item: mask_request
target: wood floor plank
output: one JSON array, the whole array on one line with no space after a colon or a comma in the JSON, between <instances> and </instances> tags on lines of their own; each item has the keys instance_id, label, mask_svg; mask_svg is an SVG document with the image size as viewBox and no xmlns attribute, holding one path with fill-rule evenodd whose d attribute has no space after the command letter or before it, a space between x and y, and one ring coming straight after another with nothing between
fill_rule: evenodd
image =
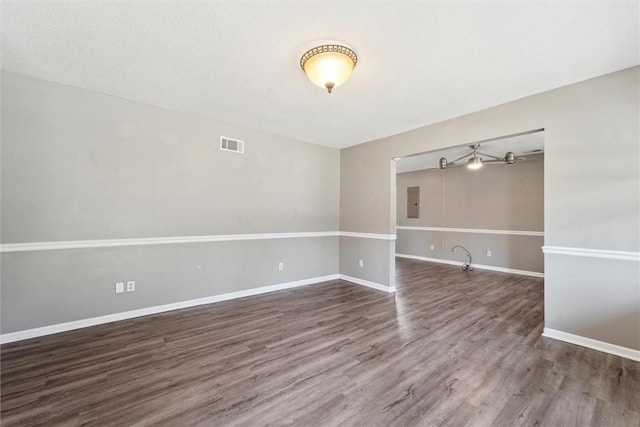
<instances>
[{"instance_id":1,"label":"wood floor plank","mask_svg":"<svg viewBox=\"0 0 640 427\"><path fill-rule=\"evenodd\" d=\"M599 426L638 425L640 409L640 363L543 337L543 279L482 271L462 272L459 268L405 259L397 259L397 293L392 295L338 280L303 288L282 291L113 323L0 346L0 420L3 426L72 426L79 425L192 426L489 426L500 425Z\"/></svg>"}]
</instances>

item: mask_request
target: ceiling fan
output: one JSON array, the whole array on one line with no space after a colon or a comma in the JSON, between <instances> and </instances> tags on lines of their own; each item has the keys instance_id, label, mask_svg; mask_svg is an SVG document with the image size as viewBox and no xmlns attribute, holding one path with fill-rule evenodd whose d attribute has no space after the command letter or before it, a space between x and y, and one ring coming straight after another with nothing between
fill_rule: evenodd
<instances>
[{"instance_id":1,"label":"ceiling fan","mask_svg":"<svg viewBox=\"0 0 640 427\"><path fill-rule=\"evenodd\" d=\"M503 158L477 151L481 146L478 144L468 146L473 150L469 153L453 161L449 162L445 157L441 157L439 161L439 169L446 169L450 167L456 167L464 165L458 162L466 158L470 157L466 163L466 164L469 169L476 170L480 168L485 164L513 164L517 162L521 162L526 160L526 158L517 156L511 151L507 152ZM483 159L482 156L489 158L489 160Z\"/></svg>"}]
</instances>

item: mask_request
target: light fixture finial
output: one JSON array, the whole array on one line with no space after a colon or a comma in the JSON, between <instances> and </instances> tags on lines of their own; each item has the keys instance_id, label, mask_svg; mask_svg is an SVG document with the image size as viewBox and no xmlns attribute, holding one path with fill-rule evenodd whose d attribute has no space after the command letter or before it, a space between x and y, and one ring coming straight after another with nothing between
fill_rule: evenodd
<instances>
[{"instance_id":1,"label":"light fixture finial","mask_svg":"<svg viewBox=\"0 0 640 427\"><path fill-rule=\"evenodd\" d=\"M332 93L332 90L335 86L336 85L332 82L327 82L325 85L328 91L328 93Z\"/></svg>"}]
</instances>

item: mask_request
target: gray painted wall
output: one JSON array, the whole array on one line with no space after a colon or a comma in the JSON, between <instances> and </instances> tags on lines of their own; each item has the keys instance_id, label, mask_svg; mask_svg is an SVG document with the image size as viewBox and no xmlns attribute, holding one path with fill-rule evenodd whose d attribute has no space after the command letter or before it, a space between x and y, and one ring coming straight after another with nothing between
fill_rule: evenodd
<instances>
[{"instance_id":1,"label":"gray painted wall","mask_svg":"<svg viewBox=\"0 0 640 427\"><path fill-rule=\"evenodd\" d=\"M8 243L225 234L333 231L339 228L339 151L89 91L2 72L1 242ZM234 291L338 273L338 238L322 238L252 241L10 253L2 254L2 333L12 331ZM218 150L220 135L245 140L245 155ZM115 296L114 281L137 280L137 292ZM277 262L285 262L285 271L277 272Z\"/></svg>"},{"instance_id":2,"label":"gray painted wall","mask_svg":"<svg viewBox=\"0 0 640 427\"><path fill-rule=\"evenodd\" d=\"M190 300L282 283L334 274L338 271L338 237L307 238L220 242L42 251L7 253L2 254L2 332L6 333L126 311ZM116 281L136 280L136 292L114 295L114 282ZM278 271L278 262L284 262L285 271Z\"/></svg>"},{"instance_id":3,"label":"gray painted wall","mask_svg":"<svg viewBox=\"0 0 640 427\"><path fill-rule=\"evenodd\" d=\"M467 260L465 253L461 251L454 253L450 249L456 245L462 245L472 254L473 264L513 269L531 272L544 272L544 260L542 249L544 238L539 236L501 235L431 231L397 229L396 253L463 263ZM491 256L486 255L486 249L491 249ZM432 244L434 249L429 249Z\"/></svg>"},{"instance_id":4,"label":"gray painted wall","mask_svg":"<svg viewBox=\"0 0 640 427\"><path fill-rule=\"evenodd\" d=\"M390 253L393 253L394 242L386 240L349 237L340 237L339 265L340 273L345 275L370 281L376 283L381 283L379 277L386 277L389 284L389 278L393 276L395 272L394 266L390 261ZM360 267L359 260L363 260L363 267Z\"/></svg>"},{"instance_id":5,"label":"gray painted wall","mask_svg":"<svg viewBox=\"0 0 640 427\"><path fill-rule=\"evenodd\" d=\"M628 261L577 257L548 254L545 258L545 306L546 326L556 330L568 332L578 335L635 349L640 349L640 287L638 279L638 263ZM549 276L553 277L555 286L549 286ZM549 321L547 312L555 315Z\"/></svg>"},{"instance_id":6,"label":"gray painted wall","mask_svg":"<svg viewBox=\"0 0 640 427\"><path fill-rule=\"evenodd\" d=\"M487 166L473 172L464 167L441 170L427 170L398 174L396 178L398 224L404 226L529 231L544 232L544 155L530 155L526 158L534 162L511 165L499 165ZM456 244L462 245L470 251L476 264L508 268L543 273L543 238L538 236L499 235L398 229L396 253L446 260L464 261L465 257L450 250ZM407 218L407 187L420 186L420 219ZM487 249L491 250L492 256L486 256Z\"/></svg>"},{"instance_id":7,"label":"gray painted wall","mask_svg":"<svg viewBox=\"0 0 640 427\"><path fill-rule=\"evenodd\" d=\"M544 207L545 245L553 246L636 252L640 250L640 117L639 86L640 66L628 69L525 98L478 112L427 126L416 130L345 149L341 153L341 230L374 233L394 233L394 219L389 199L395 201L395 184L389 177L392 158L469 143L541 128L545 128L545 202ZM640 324L636 321L640 308L640 272L634 260L624 271L625 279L618 282L617 292L608 295L604 290L608 288L607 272L618 269L620 261L604 260L597 263L597 276L593 271L593 258L575 258L563 255L554 255L558 260L545 257L545 295L555 298L554 304L545 304L545 319L546 327L580 335L635 349L640 349ZM620 330L621 323L593 325L593 319L605 319L614 315L622 320L625 331ZM549 263L571 266L563 275ZM584 292L586 283L602 291L597 293ZM388 278L380 273L374 280L388 285ZM577 295L584 310L574 310ZM341 259L341 263L351 264L353 260ZM569 272L573 275L571 282L565 278ZM629 313L619 313L620 307L624 307Z\"/></svg>"},{"instance_id":8,"label":"gray painted wall","mask_svg":"<svg viewBox=\"0 0 640 427\"><path fill-rule=\"evenodd\" d=\"M397 218L400 226L444 227L511 230L544 231L544 155L526 156L534 162L511 165L499 165L487 166L475 171L462 167L440 170L427 170L396 174L397 197ZM407 219L406 208L407 187L420 186L420 219Z\"/></svg>"},{"instance_id":9,"label":"gray painted wall","mask_svg":"<svg viewBox=\"0 0 640 427\"><path fill-rule=\"evenodd\" d=\"M339 221L339 150L301 142L114 97L5 72L2 76L2 211L2 243L42 241L220 234L337 230ZM245 140L245 155L219 150L220 135Z\"/></svg>"}]
</instances>

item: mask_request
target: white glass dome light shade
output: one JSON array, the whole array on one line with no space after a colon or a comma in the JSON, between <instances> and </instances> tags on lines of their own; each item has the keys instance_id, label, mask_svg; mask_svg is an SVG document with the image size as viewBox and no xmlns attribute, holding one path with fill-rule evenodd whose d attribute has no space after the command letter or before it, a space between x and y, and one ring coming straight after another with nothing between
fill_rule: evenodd
<instances>
[{"instance_id":1,"label":"white glass dome light shade","mask_svg":"<svg viewBox=\"0 0 640 427\"><path fill-rule=\"evenodd\" d=\"M350 76L357 62L357 58L354 51L345 46L339 45L323 45L314 48L306 52L301 59L301 66L304 71L311 82L317 86L326 88L330 94L333 88L341 86Z\"/></svg>"},{"instance_id":2,"label":"white glass dome light shade","mask_svg":"<svg viewBox=\"0 0 640 427\"><path fill-rule=\"evenodd\" d=\"M327 88L330 93L332 88L341 86L351 75L354 65L352 60L347 56L340 53L330 52L318 54L310 58L305 64L304 69L310 81L314 84L320 87Z\"/></svg>"}]
</instances>

